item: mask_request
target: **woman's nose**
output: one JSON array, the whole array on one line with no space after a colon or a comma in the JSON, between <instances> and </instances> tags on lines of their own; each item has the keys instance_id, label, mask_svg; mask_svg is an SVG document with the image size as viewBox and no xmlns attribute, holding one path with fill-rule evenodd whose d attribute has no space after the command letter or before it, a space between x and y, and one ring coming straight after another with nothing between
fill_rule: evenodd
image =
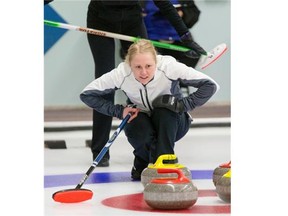
<instances>
[{"instance_id":1,"label":"woman's nose","mask_svg":"<svg viewBox=\"0 0 288 216\"><path fill-rule=\"evenodd\" d=\"M140 73L142 74L140 75L146 75L147 74L147 70L144 68L142 68Z\"/></svg>"}]
</instances>

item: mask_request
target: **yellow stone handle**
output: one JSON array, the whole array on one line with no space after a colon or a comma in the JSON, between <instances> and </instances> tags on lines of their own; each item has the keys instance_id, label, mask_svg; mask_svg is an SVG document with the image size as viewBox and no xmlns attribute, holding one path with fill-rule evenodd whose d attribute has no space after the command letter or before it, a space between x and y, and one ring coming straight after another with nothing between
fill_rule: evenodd
<instances>
[{"instance_id":1,"label":"yellow stone handle","mask_svg":"<svg viewBox=\"0 0 288 216\"><path fill-rule=\"evenodd\" d=\"M231 169L229 169L229 171L223 175L223 177L230 178L231 178Z\"/></svg>"},{"instance_id":2,"label":"yellow stone handle","mask_svg":"<svg viewBox=\"0 0 288 216\"><path fill-rule=\"evenodd\" d=\"M175 154L164 154L159 156L154 164L151 164L147 167L152 168L158 168L156 169L161 168L183 168L184 166L180 164L163 164L163 161L166 160L176 160L177 158Z\"/></svg>"}]
</instances>

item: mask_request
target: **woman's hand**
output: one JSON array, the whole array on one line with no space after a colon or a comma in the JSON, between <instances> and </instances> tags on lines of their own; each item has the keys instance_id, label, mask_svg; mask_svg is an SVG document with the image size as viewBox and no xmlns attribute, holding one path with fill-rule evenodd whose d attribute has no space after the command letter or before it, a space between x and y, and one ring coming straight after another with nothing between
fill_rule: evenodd
<instances>
[{"instance_id":1,"label":"woman's hand","mask_svg":"<svg viewBox=\"0 0 288 216\"><path fill-rule=\"evenodd\" d=\"M135 108L127 106L127 107L124 108L123 113L123 118L125 118L128 113L131 113L131 116L129 120L128 121L129 124L133 119L137 117L140 110L139 108Z\"/></svg>"}]
</instances>

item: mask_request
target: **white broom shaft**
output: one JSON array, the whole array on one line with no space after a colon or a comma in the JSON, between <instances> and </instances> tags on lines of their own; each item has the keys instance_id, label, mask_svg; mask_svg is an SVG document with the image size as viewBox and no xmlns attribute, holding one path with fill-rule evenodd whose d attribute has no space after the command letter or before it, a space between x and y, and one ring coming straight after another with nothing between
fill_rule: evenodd
<instances>
[{"instance_id":1,"label":"white broom shaft","mask_svg":"<svg viewBox=\"0 0 288 216\"><path fill-rule=\"evenodd\" d=\"M75 30L92 34L100 36L108 37L131 42L134 42L137 38L130 36L123 35L109 32L104 31L100 30L96 30L94 29L81 27L77 26L73 26L66 24L64 24L63 28L66 28L71 30Z\"/></svg>"},{"instance_id":2,"label":"white broom shaft","mask_svg":"<svg viewBox=\"0 0 288 216\"><path fill-rule=\"evenodd\" d=\"M125 35L114 33L88 28L81 27L68 24L44 20L44 24L54 27L67 29L72 30L74 30L96 35L101 36L107 37L114 38L126 41L133 42L134 42L141 38L139 38ZM189 48L171 44L150 40L154 46L178 51L185 52L190 50Z\"/></svg>"}]
</instances>

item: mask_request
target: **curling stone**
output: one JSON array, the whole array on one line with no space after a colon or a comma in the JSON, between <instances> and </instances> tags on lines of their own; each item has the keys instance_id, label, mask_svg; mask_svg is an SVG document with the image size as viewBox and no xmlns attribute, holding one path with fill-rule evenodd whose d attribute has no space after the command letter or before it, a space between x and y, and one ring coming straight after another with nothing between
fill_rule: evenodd
<instances>
[{"instance_id":1,"label":"curling stone","mask_svg":"<svg viewBox=\"0 0 288 216\"><path fill-rule=\"evenodd\" d=\"M172 163L163 163L164 160L169 161L173 161L177 159L176 155L172 154L165 154L160 156L159 156L154 164L149 164L148 167L143 170L141 174L141 182L144 187L145 187L147 183L149 183L152 179L161 177L165 178L166 177L176 177L178 176L174 173L168 173L159 175L157 171L157 169L162 168L177 168L182 170L184 174L188 179L192 179L191 171L186 167L183 166L183 165L176 163L170 164Z\"/></svg>"},{"instance_id":2,"label":"curling stone","mask_svg":"<svg viewBox=\"0 0 288 216\"><path fill-rule=\"evenodd\" d=\"M198 189L193 185L192 181L185 176L181 169L171 169L166 168L162 169L157 169L159 174L173 173L178 177L164 178L160 178L152 179L146 186L144 190L144 199L147 204L152 208L157 209L167 209L165 210L174 209L186 209L194 205L198 198Z\"/></svg>"},{"instance_id":3,"label":"curling stone","mask_svg":"<svg viewBox=\"0 0 288 216\"><path fill-rule=\"evenodd\" d=\"M225 173L226 173L230 170L231 166L231 160L230 162L222 164L215 168L213 172L213 183L215 187L217 182Z\"/></svg>"},{"instance_id":4,"label":"curling stone","mask_svg":"<svg viewBox=\"0 0 288 216\"><path fill-rule=\"evenodd\" d=\"M230 170L226 173L217 181L216 186L216 192L219 197L219 198L228 203L232 202L231 201L231 169L228 169Z\"/></svg>"}]
</instances>

